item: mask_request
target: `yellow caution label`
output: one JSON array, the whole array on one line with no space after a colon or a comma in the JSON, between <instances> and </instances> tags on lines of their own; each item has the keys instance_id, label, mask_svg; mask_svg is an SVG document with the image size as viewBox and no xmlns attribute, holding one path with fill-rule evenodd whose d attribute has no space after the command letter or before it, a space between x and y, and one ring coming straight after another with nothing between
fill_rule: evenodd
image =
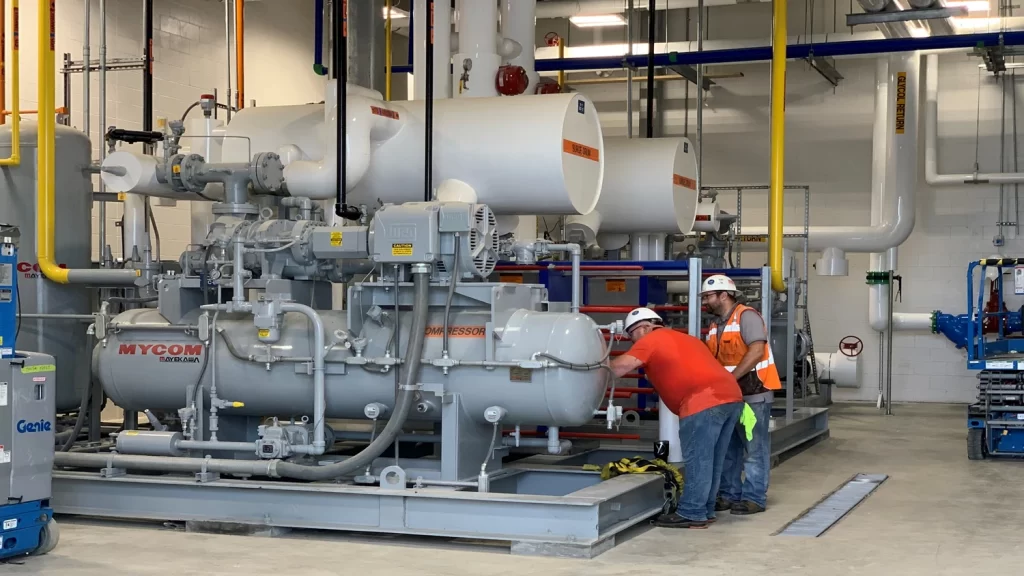
<instances>
[{"instance_id":1,"label":"yellow caution label","mask_svg":"<svg viewBox=\"0 0 1024 576\"><path fill-rule=\"evenodd\" d=\"M176 174L180 174L181 170L181 169L180 165L173 165L172 168L172 173Z\"/></svg>"},{"instance_id":2,"label":"yellow caution label","mask_svg":"<svg viewBox=\"0 0 1024 576\"><path fill-rule=\"evenodd\" d=\"M623 279L610 279L605 281L606 287L606 292L625 293L626 291L626 281Z\"/></svg>"},{"instance_id":3,"label":"yellow caution label","mask_svg":"<svg viewBox=\"0 0 1024 576\"><path fill-rule=\"evenodd\" d=\"M126 431L123 433L127 436L136 436L140 433L137 431Z\"/></svg>"},{"instance_id":4,"label":"yellow caution label","mask_svg":"<svg viewBox=\"0 0 1024 576\"><path fill-rule=\"evenodd\" d=\"M391 252L393 256L413 256L413 243L393 243Z\"/></svg>"},{"instance_id":5,"label":"yellow caution label","mask_svg":"<svg viewBox=\"0 0 1024 576\"><path fill-rule=\"evenodd\" d=\"M737 240L741 242L766 242L767 238L763 236L755 235L737 235Z\"/></svg>"},{"instance_id":6,"label":"yellow caution label","mask_svg":"<svg viewBox=\"0 0 1024 576\"><path fill-rule=\"evenodd\" d=\"M259 329L258 334L259 338L266 338L270 337L270 330L268 329Z\"/></svg>"},{"instance_id":7,"label":"yellow caution label","mask_svg":"<svg viewBox=\"0 0 1024 576\"><path fill-rule=\"evenodd\" d=\"M895 134L904 134L906 113L907 76L906 72L898 72L897 77L896 103L895 124Z\"/></svg>"},{"instance_id":8,"label":"yellow caution label","mask_svg":"<svg viewBox=\"0 0 1024 576\"><path fill-rule=\"evenodd\" d=\"M54 364L41 364L43 365L28 366L22 367L21 372L23 374L28 374L48 372L54 372L56 368Z\"/></svg>"},{"instance_id":9,"label":"yellow caution label","mask_svg":"<svg viewBox=\"0 0 1024 576\"><path fill-rule=\"evenodd\" d=\"M332 231L330 235L330 243L332 247L341 247L343 240L343 236L342 232L338 231Z\"/></svg>"}]
</instances>

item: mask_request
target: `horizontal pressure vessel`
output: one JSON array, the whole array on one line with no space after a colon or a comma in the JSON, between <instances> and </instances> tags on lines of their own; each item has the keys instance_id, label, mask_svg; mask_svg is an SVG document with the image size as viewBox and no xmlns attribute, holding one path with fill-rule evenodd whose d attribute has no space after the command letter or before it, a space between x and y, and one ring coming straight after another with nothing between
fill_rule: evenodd
<instances>
[{"instance_id":1,"label":"horizontal pressure vessel","mask_svg":"<svg viewBox=\"0 0 1024 576\"><path fill-rule=\"evenodd\" d=\"M482 424L486 408L499 405L508 411L505 424L577 426L589 422L605 396L607 370L529 369L510 367L456 366L446 376L440 368L424 364L418 381L424 385L413 419L440 420L441 399L428 389L441 384L446 394L459 394L466 413ZM120 314L113 322L124 327L95 348L95 369L108 396L119 406L131 410L174 410L186 404L186 389L201 380L209 388L213 363L206 364L204 345L181 329L172 327L155 309L137 309ZM308 365L313 337L305 316L285 313L278 342L272 345L261 343L251 316L220 314L217 322L216 367L218 397L234 402L244 402L244 407L232 409L232 414L283 417L311 415L313 404L313 381ZM605 358L605 344L593 321L585 315L517 310L503 326L497 327L493 361L530 360L536 353L546 353L576 364L598 364ZM352 351L336 345L329 354L325 376L327 418L362 418L365 405L376 402L393 409L396 389L394 370L382 374L380 365L347 365L337 361L353 355ZM476 361L485 360L490 309L453 310L449 325L451 359ZM368 340L363 357L383 358L391 337L391 324L366 321L360 335ZM430 310L423 357L442 358L443 307ZM321 311L328 336L348 328L344 311ZM412 313L401 314L400 351L407 349ZM144 330L131 330L136 325L150 325Z\"/></svg>"},{"instance_id":2,"label":"horizontal pressure vessel","mask_svg":"<svg viewBox=\"0 0 1024 576\"><path fill-rule=\"evenodd\" d=\"M605 153L601 129L595 105L579 93L513 98L479 98L438 101L434 102L432 190L436 190L445 180L458 180L471 186L480 201L499 214L586 214L594 208L601 191ZM350 162L368 146L371 156L368 171L358 184L350 181L350 204L398 203L424 200L425 137L425 102L377 102L350 89L348 153ZM280 154L286 165L290 159L322 161L328 139L336 136L324 121L324 103L299 106L259 107L240 110L228 126L223 148L224 162L246 161L252 153L270 151ZM352 106L369 106L372 114L383 115L400 127L392 134L374 134L369 142L355 141L361 112Z\"/></svg>"},{"instance_id":3,"label":"horizontal pressure vessel","mask_svg":"<svg viewBox=\"0 0 1024 576\"><path fill-rule=\"evenodd\" d=\"M605 173L600 197L595 210L599 218L568 218L567 231L593 242L598 234L629 233L689 233L693 225L698 202L695 152L686 138L629 139L625 138L607 138L605 142Z\"/></svg>"}]
</instances>

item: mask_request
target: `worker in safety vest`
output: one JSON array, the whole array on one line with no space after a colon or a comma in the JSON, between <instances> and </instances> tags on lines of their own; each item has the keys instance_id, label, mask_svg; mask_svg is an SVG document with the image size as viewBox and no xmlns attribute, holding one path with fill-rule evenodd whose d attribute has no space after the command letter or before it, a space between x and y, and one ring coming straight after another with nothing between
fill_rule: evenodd
<instances>
[{"instance_id":1,"label":"worker in safety vest","mask_svg":"<svg viewBox=\"0 0 1024 576\"><path fill-rule=\"evenodd\" d=\"M715 519L716 501L726 453L742 409L742 394L735 380L715 359L699 339L665 327L661 316L647 308L637 308L627 315L624 325L625 330L634 344L626 353L613 359L609 366L617 378L641 368L668 409L680 417L679 431L685 476L683 490L676 513L663 515L655 521L658 526L678 528L704 528Z\"/></svg>"},{"instance_id":2,"label":"worker in safety vest","mask_svg":"<svg viewBox=\"0 0 1024 576\"><path fill-rule=\"evenodd\" d=\"M769 422L774 391L782 388L768 340L766 325L761 315L754 308L737 303L735 282L725 275L712 275L703 282L701 293L702 303L716 317L708 332L707 346L716 359L733 375L740 387L745 402L752 408L757 419L752 439L748 441L745 433L738 426L728 450L716 506L718 511L731 510L732 514L745 515L763 512L766 508L770 469L770 437Z\"/></svg>"}]
</instances>

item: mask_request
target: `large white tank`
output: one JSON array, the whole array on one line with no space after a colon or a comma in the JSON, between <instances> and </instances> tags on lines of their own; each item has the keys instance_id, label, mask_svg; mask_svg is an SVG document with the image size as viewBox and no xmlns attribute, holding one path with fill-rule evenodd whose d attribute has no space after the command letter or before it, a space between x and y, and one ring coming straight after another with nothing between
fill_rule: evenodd
<instances>
[{"instance_id":1,"label":"large white tank","mask_svg":"<svg viewBox=\"0 0 1024 576\"><path fill-rule=\"evenodd\" d=\"M600 124L594 104L580 94L562 94L520 98L482 98L435 101L433 123L433 188L450 179L462 181L473 188L479 201L501 214L586 214L595 208L601 190L605 152ZM385 114L401 127L386 139L373 142L369 167L361 181L352 187L349 197L352 204L398 203L423 200L425 109L424 101L374 103L365 90L354 92L350 87L349 127L359 120L354 106L373 105L377 115ZM324 124L323 103L300 106L247 108L237 113L228 127L223 149L223 161L247 161L251 152L272 151L280 153L284 160L322 160L327 139L333 136L333 127ZM349 137L349 161L361 144Z\"/></svg>"},{"instance_id":2,"label":"large white tank","mask_svg":"<svg viewBox=\"0 0 1024 576\"><path fill-rule=\"evenodd\" d=\"M692 145L684 138L630 139L622 137L605 139L605 172L601 194L594 212L586 216L567 218L567 233L578 232L589 243L594 243L600 234L689 233L694 223L698 202L696 186L696 160Z\"/></svg>"},{"instance_id":3,"label":"large white tank","mask_svg":"<svg viewBox=\"0 0 1024 576\"><path fill-rule=\"evenodd\" d=\"M39 270L36 258L36 171L37 125L33 122L21 121L21 166L0 167L0 220L20 227L19 261L15 277L18 283L19 311L23 314L88 314L92 311L90 291L85 286L57 284L46 279ZM82 132L57 124L56 129L56 184L55 260L58 264L70 268L91 268L91 228L92 184L85 171L90 164L91 144ZM82 393L90 382L90 337L86 333L88 325L77 320L45 320L21 318L16 343L18 349L52 355L56 359L57 373L56 405L58 412L73 410L80 406ZM7 125L0 127L0 156L7 157L11 154L11 127Z\"/></svg>"},{"instance_id":4,"label":"large white tank","mask_svg":"<svg viewBox=\"0 0 1024 576\"><path fill-rule=\"evenodd\" d=\"M448 375L433 366L423 365L419 379L422 384L443 384L446 392L460 394L467 414L481 422L486 408L497 405L509 410L504 424L577 426L589 423L604 397L607 380L606 370L581 371L558 368L532 370L462 366L452 368ZM270 347L260 342L250 315L233 316L220 314L216 358L218 396L246 404L231 414L286 417L311 414L313 403L313 383L305 364L285 360L265 364L268 352L277 357L309 357L312 340L307 318L290 312L283 317L280 340ZM96 371L106 393L117 405L134 411L147 409L176 410L185 404L186 388L199 381L203 366L203 346L180 329L151 330L125 330L109 335L107 342L94 348ZM586 315L518 310L499 328L493 359L500 361L526 360L543 351L575 364L596 364L604 359L605 343L593 321ZM365 405L377 402L393 408L396 388L394 371L381 374L378 366L345 365L336 361L353 353L339 348L329 354L325 381L327 418L362 418ZM487 323L493 318L489 308L461 310L451 314L450 357L461 360L485 360ZM383 358L391 336L391 327L367 321L360 336L368 339L364 357ZM435 308L429 315L423 358L441 358L443 308ZM112 321L122 326L169 323L154 309L140 309L123 313ZM440 420L440 398L424 391L413 418ZM320 311L328 334L348 328L344 312ZM404 313L401 320L400 350L407 349L412 313ZM210 383L212 362L202 379L207 387Z\"/></svg>"}]
</instances>

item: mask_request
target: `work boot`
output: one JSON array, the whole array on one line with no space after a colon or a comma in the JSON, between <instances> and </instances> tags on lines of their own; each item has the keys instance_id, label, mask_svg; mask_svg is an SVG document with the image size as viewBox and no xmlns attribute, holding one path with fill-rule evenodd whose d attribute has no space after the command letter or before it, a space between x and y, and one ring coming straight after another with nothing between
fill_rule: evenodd
<instances>
[{"instance_id":1,"label":"work boot","mask_svg":"<svg viewBox=\"0 0 1024 576\"><path fill-rule=\"evenodd\" d=\"M675 514L664 514L655 519L654 524L659 527L672 528L704 529L708 528L708 521L704 520L691 520Z\"/></svg>"},{"instance_id":2,"label":"work boot","mask_svg":"<svg viewBox=\"0 0 1024 576\"><path fill-rule=\"evenodd\" d=\"M749 500L745 500L733 505L731 509L731 514L736 515L749 515L764 512L766 508Z\"/></svg>"},{"instance_id":3,"label":"work boot","mask_svg":"<svg viewBox=\"0 0 1024 576\"><path fill-rule=\"evenodd\" d=\"M716 498L715 511L728 511L738 504L721 497Z\"/></svg>"}]
</instances>

